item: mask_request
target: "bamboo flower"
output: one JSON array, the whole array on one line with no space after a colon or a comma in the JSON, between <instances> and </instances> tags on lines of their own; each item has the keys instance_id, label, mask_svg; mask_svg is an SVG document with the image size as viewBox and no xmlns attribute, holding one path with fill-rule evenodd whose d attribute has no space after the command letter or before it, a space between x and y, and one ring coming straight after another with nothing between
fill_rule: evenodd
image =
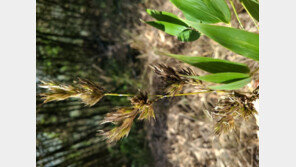
<instances>
[{"instance_id":1,"label":"bamboo flower","mask_svg":"<svg viewBox=\"0 0 296 167\"><path fill-rule=\"evenodd\" d=\"M231 130L235 128L235 118L240 117L246 119L257 114L257 112L254 106L253 101L260 97L258 95L259 92L256 89L251 96L244 95L236 92L233 94L227 97L220 99L217 106L215 108L216 112L223 117L216 123L215 128L215 133L219 135L223 132L226 132Z\"/></svg>"},{"instance_id":2,"label":"bamboo flower","mask_svg":"<svg viewBox=\"0 0 296 167\"><path fill-rule=\"evenodd\" d=\"M117 125L120 125L108 131L103 132L102 134L109 144L110 143L115 142L123 138L128 136L129 133L132 126L132 124L137 115L139 115L138 118L140 120L146 119L149 120L152 118L156 119L155 118L154 111L152 106L152 102L149 100L148 95L147 93L140 92L140 94L130 99L132 106L130 107L119 108L116 112L108 113L102 121L101 124L110 123Z\"/></svg>"},{"instance_id":3,"label":"bamboo flower","mask_svg":"<svg viewBox=\"0 0 296 167\"><path fill-rule=\"evenodd\" d=\"M165 92L170 95L174 95L182 91L183 86L193 81L194 82L196 81L194 80L183 76L189 76L196 75L193 71L192 69L188 68L175 69L171 67L169 67L163 64L156 64L158 65L153 65L151 66L156 74L159 75L162 80L165 84L166 90Z\"/></svg>"},{"instance_id":4,"label":"bamboo flower","mask_svg":"<svg viewBox=\"0 0 296 167\"><path fill-rule=\"evenodd\" d=\"M68 85L60 84L50 81L49 82L41 81L43 83L39 86L42 88L48 89L49 92L40 94L44 100L44 104L45 103L52 101L59 101L64 100L70 98L80 98L83 102L85 104L89 106L92 106L98 102L104 95L105 90L99 85L96 83L86 80L79 79L78 83L72 85Z\"/></svg>"}]
</instances>

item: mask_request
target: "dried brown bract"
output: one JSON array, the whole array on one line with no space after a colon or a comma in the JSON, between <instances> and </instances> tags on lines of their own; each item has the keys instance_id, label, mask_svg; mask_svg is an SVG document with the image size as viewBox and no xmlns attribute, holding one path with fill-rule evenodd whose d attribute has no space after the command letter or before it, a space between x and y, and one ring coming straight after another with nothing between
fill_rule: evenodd
<instances>
[{"instance_id":1,"label":"dried brown bract","mask_svg":"<svg viewBox=\"0 0 296 167\"><path fill-rule=\"evenodd\" d=\"M120 125L108 131L103 132L102 134L107 140L108 143L116 142L117 141L124 137L127 137L129 133L132 126L134 120L138 113L137 112L137 111L132 108L121 108L116 111L117 112L108 113L104 119L101 124L110 123L112 123L116 125Z\"/></svg>"},{"instance_id":2,"label":"dried brown bract","mask_svg":"<svg viewBox=\"0 0 296 167\"><path fill-rule=\"evenodd\" d=\"M140 92L139 95L135 96L136 97L131 98L131 102L133 106L134 109L138 111L140 114L138 118L139 120L148 119L150 121L151 118L154 118L155 120L155 116L152 104L153 104L152 101L150 101L148 97L148 93L146 92Z\"/></svg>"},{"instance_id":3,"label":"dried brown bract","mask_svg":"<svg viewBox=\"0 0 296 167\"><path fill-rule=\"evenodd\" d=\"M110 123L112 123L120 126L118 126L114 128L109 131L103 132L102 135L104 136L108 143L116 142L117 141L124 137L128 136L130 130L132 126L132 124L137 115L139 115L138 119L141 120L145 119L150 120L151 118L155 118L154 111L152 105L152 101L149 100L148 95L147 93L141 92L139 94L134 97L130 99L132 106L118 109L116 112L108 113L105 117L101 124Z\"/></svg>"},{"instance_id":4,"label":"dried brown bract","mask_svg":"<svg viewBox=\"0 0 296 167\"><path fill-rule=\"evenodd\" d=\"M259 86L257 86L257 88L253 91L251 96L250 99L250 100L254 101L258 99L259 99Z\"/></svg>"},{"instance_id":5,"label":"dried brown bract","mask_svg":"<svg viewBox=\"0 0 296 167\"><path fill-rule=\"evenodd\" d=\"M44 104L45 103L52 101L58 101L67 99L72 97L76 98L80 98L83 102L84 103L89 106L92 106L98 102L104 95L105 90L99 85L96 83L86 80L78 79L80 80L76 83L72 85L68 85L60 84L50 81L48 82L42 81L41 80L42 84L38 86L45 88L49 90L49 92L41 94L40 94L44 100Z\"/></svg>"},{"instance_id":6,"label":"dried brown bract","mask_svg":"<svg viewBox=\"0 0 296 167\"><path fill-rule=\"evenodd\" d=\"M158 65L153 65L151 66L156 74L159 75L162 80L165 84L166 89L166 93L171 94L169 95L174 95L177 93L181 92L182 89L184 85L192 82L196 82L195 80L185 77L186 76L191 76L196 75L193 71L193 70L188 67L187 68L175 69L171 67L169 67L163 64L156 64Z\"/></svg>"},{"instance_id":7,"label":"dried brown bract","mask_svg":"<svg viewBox=\"0 0 296 167\"><path fill-rule=\"evenodd\" d=\"M246 119L255 114L257 114L257 112L254 106L253 101L257 99L257 95L254 91L251 96L249 96L235 92L233 94L227 97L220 100L219 100L218 104L215 108L216 111L221 118L217 123L215 127L215 133L217 134L221 134L222 132L226 132L233 129L235 124L235 118L242 118Z\"/></svg>"},{"instance_id":8,"label":"dried brown bract","mask_svg":"<svg viewBox=\"0 0 296 167\"><path fill-rule=\"evenodd\" d=\"M234 117L230 114L228 115L227 115L221 118L216 124L214 131L215 134L218 135L223 134L221 133L226 132L230 131L235 128L235 122Z\"/></svg>"}]
</instances>

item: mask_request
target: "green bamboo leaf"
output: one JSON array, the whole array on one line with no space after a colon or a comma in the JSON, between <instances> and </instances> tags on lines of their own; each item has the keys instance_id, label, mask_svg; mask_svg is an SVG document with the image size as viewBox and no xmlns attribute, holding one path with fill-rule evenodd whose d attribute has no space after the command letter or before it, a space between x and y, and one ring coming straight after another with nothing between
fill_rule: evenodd
<instances>
[{"instance_id":1,"label":"green bamboo leaf","mask_svg":"<svg viewBox=\"0 0 296 167\"><path fill-rule=\"evenodd\" d=\"M219 83L229 83L237 81L242 79L250 77L249 76L249 74L239 73L228 72L226 73L218 73L212 74L201 76L187 76L187 77L204 81L208 82Z\"/></svg>"},{"instance_id":2,"label":"green bamboo leaf","mask_svg":"<svg viewBox=\"0 0 296 167\"><path fill-rule=\"evenodd\" d=\"M215 86L211 86L208 88L215 90L234 90L239 89L243 87L249 83L251 82L251 78L249 77L241 80L226 84Z\"/></svg>"},{"instance_id":3,"label":"green bamboo leaf","mask_svg":"<svg viewBox=\"0 0 296 167\"><path fill-rule=\"evenodd\" d=\"M178 35L178 40L185 42L189 42L197 40L200 36L200 33L194 30L190 29L187 29L183 31L179 34Z\"/></svg>"},{"instance_id":4,"label":"green bamboo leaf","mask_svg":"<svg viewBox=\"0 0 296 167\"><path fill-rule=\"evenodd\" d=\"M258 21L259 21L259 3L257 1L253 0L240 0L241 2L249 13L250 13L252 17Z\"/></svg>"},{"instance_id":5,"label":"green bamboo leaf","mask_svg":"<svg viewBox=\"0 0 296 167\"><path fill-rule=\"evenodd\" d=\"M147 13L157 20L158 21L154 21L144 22L167 33L171 35L179 37L178 38L178 40L185 42L195 41L196 40L200 37L200 33L190 28L183 20L179 18L175 15L171 13L154 10L147 9Z\"/></svg>"},{"instance_id":6,"label":"green bamboo leaf","mask_svg":"<svg viewBox=\"0 0 296 167\"><path fill-rule=\"evenodd\" d=\"M183 20L178 17L177 16L173 14L168 12L160 11L155 10L147 9L147 13L154 18L159 21L162 21L176 24L185 26L186 27L190 27L184 22L183 21Z\"/></svg>"},{"instance_id":7,"label":"green bamboo leaf","mask_svg":"<svg viewBox=\"0 0 296 167\"><path fill-rule=\"evenodd\" d=\"M192 22L190 21L186 21L188 24L205 35L214 40L223 46L233 51L234 52L246 57L259 61L259 35L255 33L248 32L246 31L228 27L212 25L197 23Z\"/></svg>"},{"instance_id":8,"label":"green bamboo leaf","mask_svg":"<svg viewBox=\"0 0 296 167\"><path fill-rule=\"evenodd\" d=\"M170 0L173 4L181 10L186 18L187 19L191 21L198 22L211 23L215 23L222 22L229 23L231 19L231 14L229 9L225 0Z\"/></svg>"},{"instance_id":9,"label":"green bamboo leaf","mask_svg":"<svg viewBox=\"0 0 296 167\"><path fill-rule=\"evenodd\" d=\"M173 23L166 22L162 21L148 21L144 22L154 27L167 33L168 34L175 36L177 36L183 31L187 29L187 27L185 26Z\"/></svg>"},{"instance_id":10,"label":"green bamboo leaf","mask_svg":"<svg viewBox=\"0 0 296 167\"><path fill-rule=\"evenodd\" d=\"M251 71L250 70L245 64L237 63L225 60L217 59L206 57L192 57L181 55L172 54L160 52L156 52L156 54L169 56L177 59L184 62L194 66L208 72L213 73L232 72L244 73L248 73Z\"/></svg>"}]
</instances>

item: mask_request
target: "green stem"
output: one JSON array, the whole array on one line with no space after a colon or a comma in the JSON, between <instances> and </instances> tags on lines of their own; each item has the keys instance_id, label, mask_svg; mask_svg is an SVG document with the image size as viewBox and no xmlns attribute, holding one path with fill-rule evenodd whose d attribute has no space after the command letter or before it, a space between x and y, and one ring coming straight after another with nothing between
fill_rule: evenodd
<instances>
[{"instance_id":1,"label":"green stem","mask_svg":"<svg viewBox=\"0 0 296 167\"><path fill-rule=\"evenodd\" d=\"M158 97L160 99L171 97L186 96L191 95L195 95L205 93L215 92L219 93L217 92L221 92L225 93L227 91L219 90L206 90L208 91L194 92L180 94L168 95L147 95L151 97L151 96ZM110 93L106 93L105 96L112 96L127 97L136 96L133 94L124 94Z\"/></svg>"},{"instance_id":2,"label":"green stem","mask_svg":"<svg viewBox=\"0 0 296 167\"><path fill-rule=\"evenodd\" d=\"M247 12L249 16L249 18L250 16L257 29L259 32L259 27L257 23L256 22L247 9L243 3L242 4L244 8Z\"/></svg>"},{"instance_id":3,"label":"green stem","mask_svg":"<svg viewBox=\"0 0 296 167\"><path fill-rule=\"evenodd\" d=\"M241 28L241 29L245 29L244 28L240 20L236 11L236 9L232 0L229 0L230 3L232 7L237 20L238 20L239 24Z\"/></svg>"},{"instance_id":4,"label":"green stem","mask_svg":"<svg viewBox=\"0 0 296 167\"><path fill-rule=\"evenodd\" d=\"M125 94L111 93L107 93L103 95L108 96L114 96L127 97L136 96L133 94Z\"/></svg>"},{"instance_id":5,"label":"green stem","mask_svg":"<svg viewBox=\"0 0 296 167\"><path fill-rule=\"evenodd\" d=\"M162 98L173 97L181 96L194 95L198 94L205 93L213 92L215 90L210 90L206 91L198 92L185 93L181 94L169 95L149 95L147 96L152 96L161 98L162 100ZM136 96L133 94L125 94L111 93L107 93L103 95L108 96L116 96L123 97L127 97ZM223 91L215 91L218 92L225 92Z\"/></svg>"},{"instance_id":6,"label":"green stem","mask_svg":"<svg viewBox=\"0 0 296 167\"><path fill-rule=\"evenodd\" d=\"M181 96L194 95L198 94L205 93L213 92L213 90L209 90L209 91L195 92L185 93L181 94L169 95L157 95L157 96L162 98L173 97Z\"/></svg>"}]
</instances>

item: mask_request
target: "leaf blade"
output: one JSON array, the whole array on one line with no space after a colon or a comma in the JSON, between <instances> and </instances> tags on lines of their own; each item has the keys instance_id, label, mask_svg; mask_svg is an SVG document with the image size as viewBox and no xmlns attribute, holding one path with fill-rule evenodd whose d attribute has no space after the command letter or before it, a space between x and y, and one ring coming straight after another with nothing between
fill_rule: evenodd
<instances>
[{"instance_id":1,"label":"leaf blade","mask_svg":"<svg viewBox=\"0 0 296 167\"><path fill-rule=\"evenodd\" d=\"M258 21L259 21L259 3L257 1L253 0L240 0L241 2L251 15L252 17Z\"/></svg>"},{"instance_id":2,"label":"leaf blade","mask_svg":"<svg viewBox=\"0 0 296 167\"><path fill-rule=\"evenodd\" d=\"M212 73L231 72L248 73L251 71L250 70L247 65L240 63L233 62L225 60L217 59L206 57L193 57L181 55L172 54L161 52L156 52L156 54L163 55L167 56L172 57L179 60L194 66L208 72Z\"/></svg>"},{"instance_id":3,"label":"leaf blade","mask_svg":"<svg viewBox=\"0 0 296 167\"><path fill-rule=\"evenodd\" d=\"M255 33L248 32L243 30L227 27L222 26L212 25L197 23L186 21L188 24L205 35L209 37L223 46L232 51L248 58L250 58L254 60L259 61L259 35Z\"/></svg>"},{"instance_id":4,"label":"leaf blade","mask_svg":"<svg viewBox=\"0 0 296 167\"><path fill-rule=\"evenodd\" d=\"M191 28L181 19L175 15L171 13L162 11L147 9L147 13L151 16L157 20L158 21L150 21L144 22L171 35L179 37L178 38L178 40L185 42L189 42L197 40L200 36L200 33L197 31Z\"/></svg>"},{"instance_id":5,"label":"leaf blade","mask_svg":"<svg viewBox=\"0 0 296 167\"><path fill-rule=\"evenodd\" d=\"M234 90L239 89L243 87L249 83L250 81L251 83L251 78L249 77L238 81L226 84L215 86L211 86L208 88L215 90Z\"/></svg>"},{"instance_id":6,"label":"leaf blade","mask_svg":"<svg viewBox=\"0 0 296 167\"><path fill-rule=\"evenodd\" d=\"M178 35L178 40L182 41L183 42L191 42L197 40L200 36L201 34L197 31L190 29L186 29L184 30L180 33Z\"/></svg>"},{"instance_id":7,"label":"leaf blade","mask_svg":"<svg viewBox=\"0 0 296 167\"><path fill-rule=\"evenodd\" d=\"M177 36L183 31L187 29L187 27L180 25L172 23L161 21L148 21L144 22L156 28L165 32L170 35Z\"/></svg>"},{"instance_id":8,"label":"leaf blade","mask_svg":"<svg viewBox=\"0 0 296 167\"><path fill-rule=\"evenodd\" d=\"M160 11L148 9L146 10L149 15L159 21L169 22L172 23L185 26L186 27L188 27L188 25L181 19L175 15L171 13L163 11Z\"/></svg>"},{"instance_id":9,"label":"leaf blade","mask_svg":"<svg viewBox=\"0 0 296 167\"><path fill-rule=\"evenodd\" d=\"M201 21L207 23L215 23L222 22L229 23L231 18L230 9L229 9L225 0L170 0L174 5L182 11L187 19L193 21L197 22Z\"/></svg>"},{"instance_id":10,"label":"leaf blade","mask_svg":"<svg viewBox=\"0 0 296 167\"><path fill-rule=\"evenodd\" d=\"M249 74L241 73L227 72L225 73L218 73L212 74L201 76L187 76L187 77L204 81L208 82L219 83L229 83L249 77Z\"/></svg>"}]
</instances>

